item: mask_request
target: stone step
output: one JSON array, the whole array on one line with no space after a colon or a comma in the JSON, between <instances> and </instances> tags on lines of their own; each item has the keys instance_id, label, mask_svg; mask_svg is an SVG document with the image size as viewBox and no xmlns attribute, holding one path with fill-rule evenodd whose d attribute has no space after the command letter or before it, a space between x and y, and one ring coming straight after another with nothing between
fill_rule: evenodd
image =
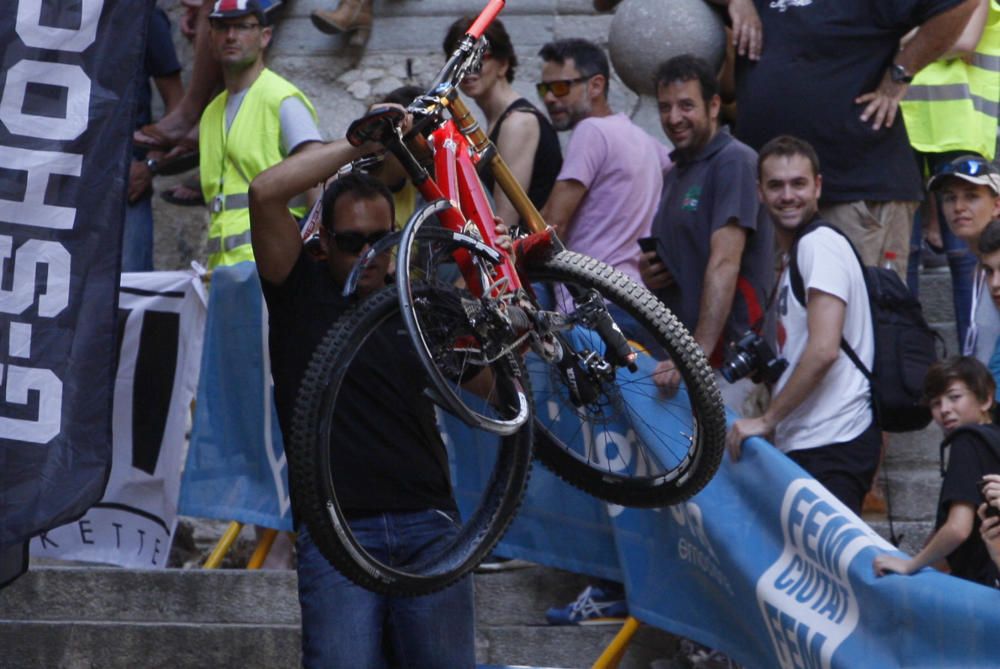
<instances>
[{"instance_id":1,"label":"stone step","mask_svg":"<svg viewBox=\"0 0 1000 669\"><path fill-rule=\"evenodd\" d=\"M269 669L298 666L300 637L298 625L251 625L195 623L58 621L4 621L0 613L0 648L4 649L0 664L7 669L35 669L44 668L77 669L142 667L151 669L221 667L239 667Z\"/></svg>"},{"instance_id":2,"label":"stone step","mask_svg":"<svg viewBox=\"0 0 1000 669\"><path fill-rule=\"evenodd\" d=\"M97 567L36 567L0 593L0 646L5 652L2 667L184 667L225 666L292 667L298 665L299 615L293 571L179 570L147 571ZM618 626L552 627L545 624L544 609L571 601L589 580L579 575L536 566L529 568L476 575L477 621L477 660L484 663L563 667L590 666L618 631ZM662 631L643 627L620 666L631 669L646 668L652 660L676 655L677 639Z\"/></svg>"},{"instance_id":3,"label":"stone step","mask_svg":"<svg viewBox=\"0 0 1000 669\"><path fill-rule=\"evenodd\" d=\"M919 297L924 315L928 322L954 322L955 316L950 274L946 267L932 270L923 270L920 274Z\"/></svg>"}]
</instances>

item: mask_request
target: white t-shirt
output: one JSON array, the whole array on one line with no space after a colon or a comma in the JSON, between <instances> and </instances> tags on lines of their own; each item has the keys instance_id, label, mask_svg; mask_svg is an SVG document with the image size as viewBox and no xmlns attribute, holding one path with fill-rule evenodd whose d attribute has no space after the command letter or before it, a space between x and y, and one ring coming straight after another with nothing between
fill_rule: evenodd
<instances>
[{"instance_id":1,"label":"white t-shirt","mask_svg":"<svg viewBox=\"0 0 1000 669\"><path fill-rule=\"evenodd\" d=\"M823 446L850 440L860 435L871 423L870 387L867 379L841 349L839 355L824 377L800 405L778 424L775 437L776 446L784 452ZM869 370L873 367L874 341L867 291L861 268L847 241L838 232L821 227L801 238L798 245L798 264L806 294L812 288L834 296L846 303L843 337ZM805 350L808 336L807 310L794 296L791 290L789 270L786 266L782 274L778 302L778 353L789 361L789 366L776 385L775 396L782 391Z\"/></svg>"}]
</instances>

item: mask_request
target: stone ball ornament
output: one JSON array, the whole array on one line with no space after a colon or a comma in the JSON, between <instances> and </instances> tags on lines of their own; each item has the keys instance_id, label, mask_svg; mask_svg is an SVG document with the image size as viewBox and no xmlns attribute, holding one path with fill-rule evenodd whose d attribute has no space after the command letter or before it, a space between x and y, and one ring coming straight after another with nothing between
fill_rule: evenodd
<instances>
[{"instance_id":1,"label":"stone ball ornament","mask_svg":"<svg viewBox=\"0 0 1000 669\"><path fill-rule=\"evenodd\" d=\"M654 79L657 67L669 58L689 52L708 61L716 71L721 67L725 54L725 29L722 17L703 0L625 0L618 5L609 34L609 55L615 70L626 85L641 95L655 95Z\"/></svg>"}]
</instances>

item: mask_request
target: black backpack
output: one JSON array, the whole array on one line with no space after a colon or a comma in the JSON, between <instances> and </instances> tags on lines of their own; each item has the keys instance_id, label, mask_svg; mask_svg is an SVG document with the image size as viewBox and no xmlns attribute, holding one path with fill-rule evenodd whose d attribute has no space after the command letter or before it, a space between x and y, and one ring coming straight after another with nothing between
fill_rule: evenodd
<instances>
[{"instance_id":1,"label":"black backpack","mask_svg":"<svg viewBox=\"0 0 1000 669\"><path fill-rule=\"evenodd\" d=\"M943 347L943 340L926 322L920 305L894 270L864 265L849 238L837 228L822 222L815 222L804 229L792 246L789 269L792 292L797 301L804 306L806 301L803 280L797 264L798 240L819 227L830 228L845 238L862 268L871 310L875 348L873 371L867 369L846 341L841 338L841 348L868 380L871 388L875 418L882 430L890 432L904 432L918 430L927 426L931 419L930 409L922 403L923 382L929 367L938 360L938 342Z\"/></svg>"}]
</instances>

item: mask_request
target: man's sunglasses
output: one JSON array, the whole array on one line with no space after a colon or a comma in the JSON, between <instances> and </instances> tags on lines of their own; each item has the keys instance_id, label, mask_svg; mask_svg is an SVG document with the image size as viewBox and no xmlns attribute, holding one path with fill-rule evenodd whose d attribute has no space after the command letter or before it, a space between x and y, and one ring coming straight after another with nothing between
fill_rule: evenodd
<instances>
[{"instance_id":1,"label":"man's sunglasses","mask_svg":"<svg viewBox=\"0 0 1000 669\"><path fill-rule=\"evenodd\" d=\"M583 82L591 79L594 75L591 75L570 79L557 80L548 82L540 82L536 84L536 90L539 97L544 98L550 90L555 97L564 97L569 93L573 84Z\"/></svg>"},{"instance_id":2,"label":"man's sunglasses","mask_svg":"<svg viewBox=\"0 0 1000 669\"><path fill-rule=\"evenodd\" d=\"M375 232L369 235L365 235L359 232L329 232L336 247L342 252L354 255L359 255L366 245L374 245L379 241L388 235L392 231L386 230Z\"/></svg>"}]
</instances>

